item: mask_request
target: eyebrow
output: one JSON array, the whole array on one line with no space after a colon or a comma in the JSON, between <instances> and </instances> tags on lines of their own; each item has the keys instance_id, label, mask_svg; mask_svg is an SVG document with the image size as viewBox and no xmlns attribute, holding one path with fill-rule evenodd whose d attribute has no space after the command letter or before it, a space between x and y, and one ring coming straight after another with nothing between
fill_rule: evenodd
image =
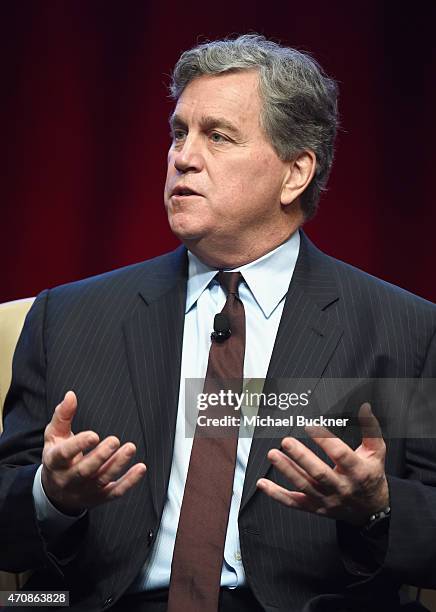
<instances>
[{"instance_id":1,"label":"eyebrow","mask_svg":"<svg viewBox=\"0 0 436 612\"><path fill-rule=\"evenodd\" d=\"M241 138L241 132L235 125L223 117L215 116L202 116L200 119L200 126L203 131L209 131L215 129L224 129L237 137ZM187 128L188 127L185 121L180 116L175 113L170 115L169 120L170 125L172 129L179 127Z\"/></svg>"}]
</instances>

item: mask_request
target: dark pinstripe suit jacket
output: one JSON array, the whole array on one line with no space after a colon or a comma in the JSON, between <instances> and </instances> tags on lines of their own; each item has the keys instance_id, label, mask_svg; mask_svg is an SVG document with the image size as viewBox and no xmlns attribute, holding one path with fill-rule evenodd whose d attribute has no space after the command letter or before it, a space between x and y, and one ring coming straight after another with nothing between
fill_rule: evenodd
<instances>
[{"instance_id":1,"label":"dark pinstripe suit jacket","mask_svg":"<svg viewBox=\"0 0 436 612\"><path fill-rule=\"evenodd\" d=\"M188 257L181 247L171 254L102 275L40 293L28 316L14 357L13 380L5 405L4 431L0 445L0 525L1 531L0 568L12 571L36 569L28 588L59 587L70 590L74 610L96 610L111 606L137 575L151 549L165 501L171 463L178 397ZM436 587L436 444L434 440L389 440L387 461L392 511L386 558L382 566L361 574L352 557L362 544L358 535L331 520L288 510L255 489L256 480L264 474L282 484L284 479L270 466L265 453L281 441L264 439L255 435L247 468L239 520L241 548L248 583L267 611L282 611L358 609L395 610L397 585L405 582ZM302 233L300 254L288 293L268 373L268 379L309 377L321 381L327 377L432 377L436 371L436 306L329 257L317 250ZM102 437L113 434L137 444L137 458L149 466L145 479L125 497L90 511L56 546L47 547L39 533L32 500L32 482L41 457L44 430L55 406L69 388L77 393L79 406L73 430L94 429ZM77 554L71 561L65 560L72 551Z\"/></svg>"}]
</instances>

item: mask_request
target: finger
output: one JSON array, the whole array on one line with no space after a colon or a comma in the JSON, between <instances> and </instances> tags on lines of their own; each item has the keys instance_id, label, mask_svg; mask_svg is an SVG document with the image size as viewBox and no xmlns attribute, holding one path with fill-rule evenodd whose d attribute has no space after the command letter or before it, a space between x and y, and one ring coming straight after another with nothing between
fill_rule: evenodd
<instances>
[{"instance_id":1,"label":"finger","mask_svg":"<svg viewBox=\"0 0 436 612\"><path fill-rule=\"evenodd\" d=\"M281 451L275 449L268 452L268 458L275 467L300 491L310 495L318 499L323 497L323 493L316 489L314 481L310 478L308 474Z\"/></svg>"},{"instance_id":2,"label":"finger","mask_svg":"<svg viewBox=\"0 0 436 612\"><path fill-rule=\"evenodd\" d=\"M325 514L326 510L318 500L312 498L306 494L294 491L290 491L267 479L263 478L257 481L256 486L262 491L270 497L283 504L289 507L308 512L320 514Z\"/></svg>"},{"instance_id":3,"label":"finger","mask_svg":"<svg viewBox=\"0 0 436 612\"><path fill-rule=\"evenodd\" d=\"M62 469L69 466L72 460L80 453L98 444L99 440L98 434L92 431L84 431L59 442L51 451L47 456L46 462L45 462L50 469Z\"/></svg>"},{"instance_id":4,"label":"finger","mask_svg":"<svg viewBox=\"0 0 436 612\"><path fill-rule=\"evenodd\" d=\"M104 490L108 500L119 498L138 483L142 479L145 474L147 469L145 463L137 463L128 470L121 478L114 482L109 483Z\"/></svg>"},{"instance_id":5,"label":"finger","mask_svg":"<svg viewBox=\"0 0 436 612\"><path fill-rule=\"evenodd\" d=\"M56 407L51 420L46 429L46 436L54 436L69 437L71 433L71 424L77 408L77 399L75 393L72 391L68 391L65 395L64 399Z\"/></svg>"},{"instance_id":6,"label":"finger","mask_svg":"<svg viewBox=\"0 0 436 612\"><path fill-rule=\"evenodd\" d=\"M332 468L318 457L308 448L298 440L293 438L287 437L282 442L282 447L295 464L302 468L307 475L312 479L321 490L329 491L338 489L339 485L339 478Z\"/></svg>"},{"instance_id":7,"label":"finger","mask_svg":"<svg viewBox=\"0 0 436 612\"><path fill-rule=\"evenodd\" d=\"M109 436L99 443L98 446L80 460L75 466L74 471L74 475L78 478L82 480L88 479L94 477L96 473L101 467L120 447L120 441L114 436Z\"/></svg>"},{"instance_id":8,"label":"finger","mask_svg":"<svg viewBox=\"0 0 436 612\"><path fill-rule=\"evenodd\" d=\"M306 425L304 428L309 435L314 438L337 438L329 429L323 426L319 425L320 426L312 425Z\"/></svg>"},{"instance_id":9,"label":"finger","mask_svg":"<svg viewBox=\"0 0 436 612\"><path fill-rule=\"evenodd\" d=\"M362 434L362 443L367 449L375 451L383 450L385 446L382 431L379 422L373 413L369 403L365 403L360 407L358 415Z\"/></svg>"},{"instance_id":10,"label":"finger","mask_svg":"<svg viewBox=\"0 0 436 612\"><path fill-rule=\"evenodd\" d=\"M96 480L99 486L106 486L109 482L114 481L118 478L125 467L135 454L136 452L136 448L134 444L129 442L125 444L115 453L98 469L93 478Z\"/></svg>"},{"instance_id":11,"label":"finger","mask_svg":"<svg viewBox=\"0 0 436 612\"><path fill-rule=\"evenodd\" d=\"M353 450L343 441L329 432L330 436L323 436L318 437L319 429L327 430L323 428L314 427L310 426L305 428L308 434L313 440L326 454L341 471L349 474L360 466L360 459Z\"/></svg>"}]
</instances>

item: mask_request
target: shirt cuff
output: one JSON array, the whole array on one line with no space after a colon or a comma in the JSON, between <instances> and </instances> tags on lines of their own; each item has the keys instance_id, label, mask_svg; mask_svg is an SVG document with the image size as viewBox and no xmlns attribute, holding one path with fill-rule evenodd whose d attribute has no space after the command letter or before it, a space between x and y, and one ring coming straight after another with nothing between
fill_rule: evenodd
<instances>
[{"instance_id":1,"label":"shirt cuff","mask_svg":"<svg viewBox=\"0 0 436 612\"><path fill-rule=\"evenodd\" d=\"M41 479L42 465L41 463L35 475L32 492L35 506L36 516L43 534L45 538L50 539L55 538L63 533L85 515L87 511L83 511L80 515L74 516L67 515L58 510L50 501L45 493Z\"/></svg>"}]
</instances>

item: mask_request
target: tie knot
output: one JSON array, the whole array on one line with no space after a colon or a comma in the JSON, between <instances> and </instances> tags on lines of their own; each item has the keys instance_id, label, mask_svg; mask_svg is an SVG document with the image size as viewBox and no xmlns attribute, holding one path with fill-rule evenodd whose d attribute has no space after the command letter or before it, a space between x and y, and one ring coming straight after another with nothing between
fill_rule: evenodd
<instances>
[{"instance_id":1,"label":"tie knot","mask_svg":"<svg viewBox=\"0 0 436 612\"><path fill-rule=\"evenodd\" d=\"M239 272L226 272L220 271L218 274L218 280L221 286L226 292L228 294L233 294L237 297L239 297L238 292L238 286L242 279L242 274Z\"/></svg>"}]
</instances>

